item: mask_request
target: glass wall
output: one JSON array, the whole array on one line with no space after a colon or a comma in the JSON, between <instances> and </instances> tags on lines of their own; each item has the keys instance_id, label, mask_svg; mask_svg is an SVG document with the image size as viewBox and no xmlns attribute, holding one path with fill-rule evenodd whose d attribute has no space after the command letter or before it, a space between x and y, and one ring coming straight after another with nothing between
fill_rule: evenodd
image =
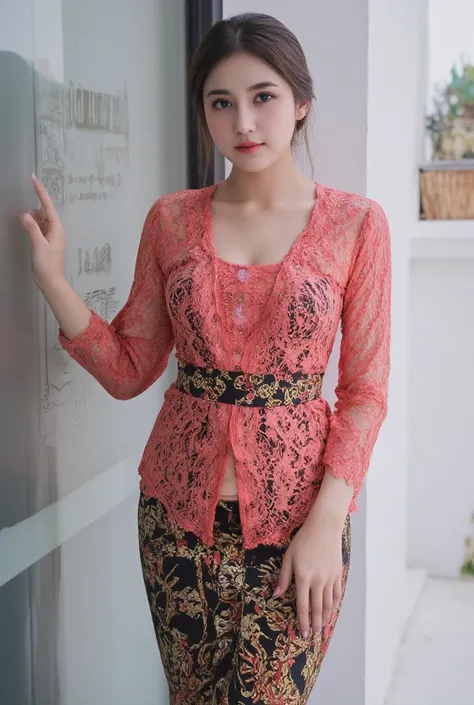
<instances>
[{"instance_id":1,"label":"glass wall","mask_svg":"<svg viewBox=\"0 0 474 705\"><path fill-rule=\"evenodd\" d=\"M31 283L28 240L17 220L18 213L36 206L29 178L33 170L48 188L67 230L67 278L89 306L110 320L128 297L141 229L148 209L159 196L187 186L185 0L81 0L21 0L3 4L0 31L1 143L0 182L0 484L0 700L3 705L82 705L166 702L166 689L141 580L136 534L137 464L173 371L138 399L125 403L112 399L59 348L56 322Z\"/></svg>"}]
</instances>

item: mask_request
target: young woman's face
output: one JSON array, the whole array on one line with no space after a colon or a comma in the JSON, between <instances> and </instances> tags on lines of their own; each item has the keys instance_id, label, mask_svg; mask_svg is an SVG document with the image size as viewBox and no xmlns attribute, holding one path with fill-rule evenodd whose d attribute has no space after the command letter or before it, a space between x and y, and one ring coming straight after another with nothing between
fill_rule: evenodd
<instances>
[{"instance_id":1,"label":"young woman's face","mask_svg":"<svg viewBox=\"0 0 474 705\"><path fill-rule=\"evenodd\" d=\"M210 134L219 151L241 171L254 172L266 169L291 150L291 143L295 128L295 123L306 114L307 106L296 106L291 88L281 76L264 62L249 54L238 53L220 62L209 75L204 85L204 93L203 97L206 120Z\"/></svg>"}]
</instances>

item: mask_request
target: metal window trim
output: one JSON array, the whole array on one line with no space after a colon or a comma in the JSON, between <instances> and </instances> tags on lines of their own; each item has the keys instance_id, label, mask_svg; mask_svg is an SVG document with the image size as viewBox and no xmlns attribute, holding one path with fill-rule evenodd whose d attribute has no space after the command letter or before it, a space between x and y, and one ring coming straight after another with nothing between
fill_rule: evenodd
<instances>
[{"instance_id":1,"label":"metal window trim","mask_svg":"<svg viewBox=\"0 0 474 705\"><path fill-rule=\"evenodd\" d=\"M206 160L204 152L199 146L198 135L198 122L188 83L187 95L188 159L188 188L195 189L209 186L224 178L225 167L223 157L215 151L209 167L206 171ZM194 53L203 37L211 27L211 26L223 18L223 0L186 0L186 51L187 67L189 67Z\"/></svg>"}]
</instances>

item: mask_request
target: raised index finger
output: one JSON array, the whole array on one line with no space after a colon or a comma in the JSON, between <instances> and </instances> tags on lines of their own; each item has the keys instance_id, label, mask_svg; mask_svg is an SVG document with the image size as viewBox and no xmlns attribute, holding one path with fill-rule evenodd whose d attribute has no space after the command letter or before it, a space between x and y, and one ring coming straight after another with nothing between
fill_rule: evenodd
<instances>
[{"instance_id":1,"label":"raised index finger","mask_svg":"<svg viewBox=\"0 0 474 705\"><path fill-rule=\"evenodd\" d=\"M37 194L42 206L46 219L50 222L57 222L59 218L53 203L46 189L37 178L35 175L32 175L33 184Z\"/></svg>"}]
</instances>

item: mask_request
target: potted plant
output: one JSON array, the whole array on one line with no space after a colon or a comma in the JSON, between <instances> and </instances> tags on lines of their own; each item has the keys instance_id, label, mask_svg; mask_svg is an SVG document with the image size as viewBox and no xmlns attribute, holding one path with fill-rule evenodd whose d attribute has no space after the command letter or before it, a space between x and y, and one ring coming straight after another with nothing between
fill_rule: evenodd
<instances>
[{"instance_id":1,"label":"potted plant","mask_svg":"<svg viewBox=\"0 0 474 705\"><path fill-rule=\"evenodd\" d=\"M421 180L421 193L424 216L429 219L474 218L474 64L462 61L460 70L453 64L449 82L438 88L433 100L434 109L426 118L426 129L431 139L434 162L422 169Z\"/></svg>"},{"instance_id":2,"label":"potted plant","mask_svg":"<svg viewBox=\"0 0 474 705\"><path fill-rule=\"evenodd\" d=\"M455 65L451 68L451 81L440 89L434 99L434 111L427 116L426 123L427 132L431 135L434 159L449 160L474 159L474 64L464 64L459 72Z\"/></svg>"},{"instance_id":3,"label":"potted plant","mask_svg":"<svg viewBox=\"0 0 474 705\"><path fill-rule=\"evenodd\" d=\"M474 65L470 64L465 64L462 68L462 73L459 73L454 65L451 70L451 80L446 89L446 95L449 102L448 119L454 120L458 118L464 118L474 120Z\"/></svg>"}]
</instances>

